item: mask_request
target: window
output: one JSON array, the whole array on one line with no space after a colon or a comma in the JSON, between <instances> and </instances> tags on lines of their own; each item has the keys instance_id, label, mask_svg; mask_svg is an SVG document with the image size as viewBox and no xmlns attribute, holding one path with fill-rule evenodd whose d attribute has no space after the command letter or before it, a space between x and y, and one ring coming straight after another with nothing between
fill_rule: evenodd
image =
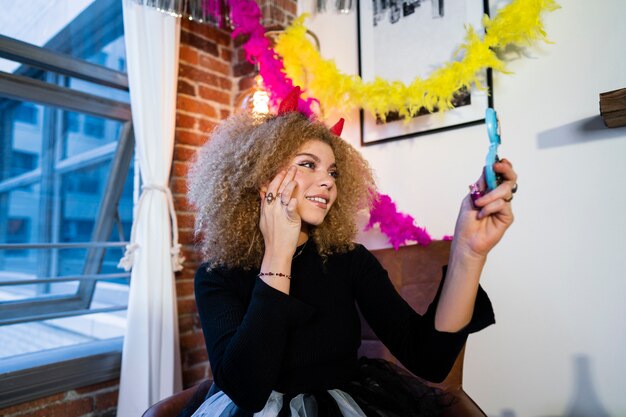
<instances>
[{"instance_id":1,"label":"window","mask_svg":"<svg viewBox=\"0 0 626 417\"><path fill-rule=\"evenodd\" d=\"M9 177L15 177L26 172L32 171L37 165L38 156L34 153L21 151L16 148L13 152L11 161L10 162L10 166Z\"/></svg>"},{"instance_id":2,"label":"window","mask_svg":"<svg viewBox=\"0 0 626 417\"><path fill-rule=\"evenodd\" d=\"M26 124L34 125L37 123L38 111L37 106L24 104L17 107L15 113L14 120L17 122L28 123Z\"/></svg>"},{"instance_id":3,"label":"window","mask_svg":"<svg viewBox=\"0 0 626 417\"><path fill-rule=\"evenodd\" d=\"M27 217L11 217L7 220L6 243L27 243L29 239L31 227L31 219ZM25 257L27 254L27 250L13 250L13 257Z\"/></svg>"},{"instance_id":4,"label":"window","mask_svg":"<svg viewBox=\"0 0 626 417\"><path fill-rule=\"evenodd\" d=\"M98 139L102 139L105 134L104 124L104 120L100 118L96 118L91 116L85 116L85 121L84 134L92 137Z\"/></svg>"},{"instance_id":5,"label":"window","mask_svg":"<svg viewBox=\"0 0 626 417\"><path fill-rule=\"evenodd\" d=\"M121 0L82 0L78 2L11 2L0 0L4 12L0 18L0 385L11 388L0 393L0 407L79 386L114 378L119 370L119 355L124 328L130 275L116 267L131 231L135 176L133 157L134 143L129 102L125 60ZM55 372L54 383L47 383L46 372ZM68 374L67 381L58 376Z\"/></svg>"}]
</instances>

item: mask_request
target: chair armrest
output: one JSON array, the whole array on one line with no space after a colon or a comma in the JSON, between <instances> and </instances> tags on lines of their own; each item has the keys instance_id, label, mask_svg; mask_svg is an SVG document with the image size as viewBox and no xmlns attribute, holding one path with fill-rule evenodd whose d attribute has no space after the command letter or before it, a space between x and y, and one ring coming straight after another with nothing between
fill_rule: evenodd
<instances>
[{"instance_id":1,"label":"chair armrest","mask_svg":"<svg viewBox=\"0 0 626 417\"><path fill-rule=\"evenodd\" d=\"M456 389L446 391L455 397L452 405L444 410L442 417L488 417L483 411L461 387Z\"/></svg>"},{"instance_id":2,"label":"chair armrest","mask_svg":"<svg viewBox=\"0 0 626 417\"><path fill-rule=\"evenodd\" d=\"M164 399L150 407L143 415L142 417L176 417L183 409L195 394L204 396L208 393L213 381L207 380L199 384L191 387Z\"/></svg>"}]
</instances>

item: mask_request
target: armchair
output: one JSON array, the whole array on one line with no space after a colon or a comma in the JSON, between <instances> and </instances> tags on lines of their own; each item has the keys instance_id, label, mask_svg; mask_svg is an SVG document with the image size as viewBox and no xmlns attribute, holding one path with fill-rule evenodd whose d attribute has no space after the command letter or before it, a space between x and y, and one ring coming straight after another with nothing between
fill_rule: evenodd
<instances>
[{"instance_id":1,"label":"armchair","mask_svg":"<svg viewBox=\"0 0 626 417\"><path fill-rule=\"evenodd\" d=\"M385 249L371 251L387 270L391 280L398 291L418 313L423 314L435 296L441 280L442 267L447 264L450 248L450 242L444 241L433 241L429 246L425 247L415 245L402 247L397 251L393 249ZM474 401L464 391L462 385L464 348L460 353L449 375L444 381L438 384L428 384L444 390L455 397L453 405L445 410L443 417L486 417L486 415ZM206 381L165 399L151 407L144 413L143 417L176 417L191 398L195 395L205 397L211 386L211 381ZM398 364L397 361L376 337L365 321L361 320L363 332L361 347L359 351L360 356L381 357ZM419 275L413 272L420 271Z\"/></svg>"}]
</instances>

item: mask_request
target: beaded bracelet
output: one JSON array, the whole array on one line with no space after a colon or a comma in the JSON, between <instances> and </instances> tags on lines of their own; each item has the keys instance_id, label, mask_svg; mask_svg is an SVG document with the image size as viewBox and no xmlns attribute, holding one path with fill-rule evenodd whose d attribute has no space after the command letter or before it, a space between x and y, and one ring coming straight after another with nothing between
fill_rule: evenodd
<instances>
[{"instance_id":1,"label":"beaded bracelet","mask_svg":"<svg viewBox=\"0 0 626 417\"><path fill-rule=\"evenodd\" d=\"M290 280L291 279L291 275L283 274L285 273L264 272L260 272L258 275L258 277L267 276L277 276L284 277Z\"/></svg>"}]
</instances>

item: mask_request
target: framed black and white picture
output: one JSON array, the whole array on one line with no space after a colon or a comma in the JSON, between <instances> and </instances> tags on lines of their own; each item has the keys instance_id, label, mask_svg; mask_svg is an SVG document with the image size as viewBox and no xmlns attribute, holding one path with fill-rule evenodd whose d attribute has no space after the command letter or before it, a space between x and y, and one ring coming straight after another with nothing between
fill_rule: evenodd
<instances>
[{"instance_id":1,"label":"framed black and white picture","mask_svg":"<svg viewBox=\"0 0 626 417\"><path fill-rule=\"evenodd\" d=\"M408 85L417 77L425 79L436 69L455 59L455 53L466 37L466 25L470 24L478 31L482 31L482 16L488 12L487 0L366 0L358 2L359 58L359 73L364 82L372 81L377 77L392 81L400 81ZM385 121L362 110L361 115L361 144L367 145L405 138L484 122L485 110L493 102L490 93L492 89L491 74L488 69L480 76L483 86L487 86L489 91L473 88L469 91L458 91L453 101L455 108L442 113L420 110L416 116L407 121L396 113L386 114Z\"/></svg>"}]
</instances>

